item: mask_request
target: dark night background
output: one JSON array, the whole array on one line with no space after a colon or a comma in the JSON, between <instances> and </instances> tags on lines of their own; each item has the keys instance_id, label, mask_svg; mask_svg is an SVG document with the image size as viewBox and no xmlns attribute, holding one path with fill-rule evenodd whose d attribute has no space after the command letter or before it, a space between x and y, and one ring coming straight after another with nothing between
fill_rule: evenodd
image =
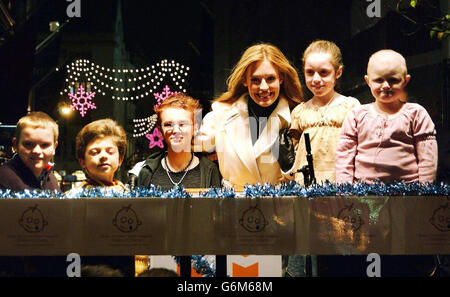
<instances>
[{"instance_id":1,"label":"dark night background","mask_svg":"<svg viewBox=\"0 0 450 297\"><path fill-rule=\"evenodd\" d=\"M130 143L124 167L127 171L135 162L144 159L150 152L145 137L133 138L133 119L151 116L155 99L151 96L134 101L120 102L111 98L112 92L94 97L99 109L89 111L83 119L77 111L65 119L58 113L59 102L70 102L66 94L60 95L65 86L66 71L55 71L56 66L62 69L76 59L88 59L97 64L113 68L139 68L153 65L162 59L173 60L190 67L186 88L188 94L201 100L206 114L209 108L209 102L226 89L225 80L247 46L260 42L268 42L278 46L296 67L303 82L301 59L302 53L309 43L317 38L335 41L343 53L345 68L340 84L342 94L355 96L363 103L373 101L363 79L368 59L373 52L385 48L391 48L400 52L406 57L412 79L408 88L409 100L423 105L433 118L438 130L441 157L440 168L448 167L449 111L449 38L442 41L430 38L429 29L412 24L394 10L397 0L382 0L382 18L369 18L365 11L370 2L363 0L318 0L314 1L236 0L139 1L135 0L81 0L81 17L67 18L66 9L71 3L64 0L18 1L0 0L2 8L0 39L0 122L4 125L14 125L20 117L26 114L30 97L31 110L42 110L51 115L60 124L60 145L57 150L56 168L71 171L78 169L74 150L75 136L84 124L100 118L113 117L126 129ZM434 6L403 10L414 18L439 17L448 12L447 1L430 0ZM50 21L58 21L62 25L58 33L49 32ZM2 128L1 145L9 145L8 129ZM6 14L15 22L13 26L8 25ZM309 99L310 95L303 83L305 98Z\"/></svg>"}]
</instances>

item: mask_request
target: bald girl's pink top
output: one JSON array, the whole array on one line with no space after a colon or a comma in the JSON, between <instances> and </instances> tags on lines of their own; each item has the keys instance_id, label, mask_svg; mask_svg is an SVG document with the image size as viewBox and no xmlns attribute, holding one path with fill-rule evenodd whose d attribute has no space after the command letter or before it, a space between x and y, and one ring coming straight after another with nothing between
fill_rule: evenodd
<instances>
[{"instance_id":1,"label":"bald girl's pink top","mask_svg":"<svg viewBox=\"0 0 450 297\"><path fill-rule=\"evenodd\" d=\"M399 112L389 116L378 114L375 110L374 103L354 107L348 114L342 126L340 138L337 146L335 162L336 168L336 182L341 183L361 180L369 182L378 181L388 182L399 181L414 182L412 181L429 182L434 181L437 169L437 147L435 126L426 110L420 105L413 103L405 103Z\"/></svg>"}]
</instances>

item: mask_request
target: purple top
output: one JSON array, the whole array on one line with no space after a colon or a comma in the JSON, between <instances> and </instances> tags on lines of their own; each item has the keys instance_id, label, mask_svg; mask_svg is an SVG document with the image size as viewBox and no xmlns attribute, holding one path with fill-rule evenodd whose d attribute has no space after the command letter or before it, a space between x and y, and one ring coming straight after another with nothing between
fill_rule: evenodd
<instances>
[{"instance_id":1,"label":"purple top","mask_svg":"<svg viewBox=\"0 0 450 297\"><path fill-rule=\"evenodd\" d=\"M377 181L390 182L403 180L407 182L419 181L424 182L430 182L434 181L437 169L437 147L435 126L426 110L418 104L412 103L405 103L398 113L389 116L378 114L375 110L374 103L354 107L348 114L342 126L340 139L337 146L335 163L336 167L336 182L341 183L361 180L369 182Z\"/></svg>"}]
</instances>

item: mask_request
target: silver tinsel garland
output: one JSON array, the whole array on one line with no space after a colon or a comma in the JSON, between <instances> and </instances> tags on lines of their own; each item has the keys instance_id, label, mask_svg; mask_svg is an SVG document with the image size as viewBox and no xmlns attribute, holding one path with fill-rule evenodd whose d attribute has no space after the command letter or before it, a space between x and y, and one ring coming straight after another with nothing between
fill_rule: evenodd
<instances>
[{"instance_id":1,"label":"silver tinsel garland","mask_svg":"<svg viewBox=\"0 0 450 297\"><path fill-rule=\"evenodd\" d=\"M194 196L186 191L183 186L176 186L169 190L163 190L159 187L152 185L148 188L136 188L126 191L119 191L108 188L73 189L66 193L47 190L26 190L20 191L0 190L0 198L46 198L63 199L86 198L135 198L142 197L165 198L212 198L259 197L297 197L314 198L334 196L448 196L450 192L450 186L443 183L421 183L417 182L409 183L402 182L388 183L368 183L362 182L350 184L339 184L327 182L320 184L314 184L308 187L296 183L293 181L274 186L267 184L246 185L242 193L236 193L234 189L220 188L211 188Z\"/></svg>"}]
</instances>

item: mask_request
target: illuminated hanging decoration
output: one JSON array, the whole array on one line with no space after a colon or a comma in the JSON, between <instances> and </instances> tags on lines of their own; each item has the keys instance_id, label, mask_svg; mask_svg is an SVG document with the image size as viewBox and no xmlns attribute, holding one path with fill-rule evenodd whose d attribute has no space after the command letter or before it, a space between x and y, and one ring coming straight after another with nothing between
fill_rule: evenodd
<instances>
[{"instance_id":1,"label":"illuminated hanging decoration","mask_svg":"<svg viewBox=\"0 0 450 297\"><path fill-rule=\"evenodd\" d=\"M155 114L150 117L149 117L142 119L135 119L133 120L134 124L134 132L133 136L136 137L140 137L146 135L153 128L155 124L157 119L157 115ZM169 87L170 86L166 85L161 93L155 93L153 94L157 102L155 105L155 107L159 106L162 102L170 96L174 94L178 94L180 92L172 92Z\"/></svg>"},{"instance_id":2,"label":"illuminated hanging decoration","mask_svg":"<svg viewBox=\"0 0 450 297\"><path fill-rule=\"evenodd\" d=\"M140 119L133 119L134 125L134 130L133 137L141 137L151 132L157 121L157 114L153 114L152 116L146 118Z\"/></svg>"},{"instance_id":3,"label":"illuminated hanging decoration","mask_svg":"<svg viewBox=\"0 0 450 297\"><path fill-rule=\"evenodd\" d=\"M90 109L95 109L97 108L94 102L90 101L94 98L96 92L85 92L85 91L82 85L80 85L77 92L73 93L69 92L68 94L69 98L73 101L70 107L73 110L78 110L83 118L87 110Z\"/></svg>"},{"instance_id":4,"label":"illuminated hanging decoration","mask_svg":"<svg viewBox=\"0 0 450 297\"><path fill-rule=\"evenodd\" d=\"M67 76L66 78L67 86L62 93L68 93L78 80L88 81L97 93L105 96L107 91L113 92L112 99L127 101L144 98L156 92L165 79L170 81L173 85L181 91L186 92L184 86L186 83L185 79L190 68L173 61L161 60L158 64L143 68L117 69L104 67L96 64L86 59L79 59L67 66Z\"/></svg>"},{"instance_id":5,"label":"illuminated hanging decoration","mask_svg":"<svg viewBox=\"0 0 450 297\"><path fill-rule=\"evenodd\" d=\"M96 94L105 96L112 93L111 97L112 99L125 101L146 98L156 99L156 106L162 103L166 98L172 94L180 92L186 93L186 79L190 68L174 61L162 60L155 65L143 68L114 69L98 65L86 59L79 59L67 65L66 86L61 95L65 93L73 93L73 90L83 83L86 86L87 90L92 89ZM134 119L134 137L141 137L149 134L156 124L157 116L153 115L148 117L140 119ZM82 107L78 105L83 110L82 117L86 113L86 109L91 106ZM165 86L161 92L156 92L161 89L162 85ZM176 91L171 91L170 85Z\"/></svg>"},{"instance_id":6,"label":"illuminated hanging decoration","mask_svg":"<svg viewBox=\"0 0 450 297\"><path fill-rule=\"evenodd\" d=\"M159 148L164 148L163 139L162 135L160 133L158 128L156 127L153 132L153 133L145 135L148 140L150 141L149 143L149 147L150 149L156 146L161 147Z\"/></svg>"}]
</instances>

